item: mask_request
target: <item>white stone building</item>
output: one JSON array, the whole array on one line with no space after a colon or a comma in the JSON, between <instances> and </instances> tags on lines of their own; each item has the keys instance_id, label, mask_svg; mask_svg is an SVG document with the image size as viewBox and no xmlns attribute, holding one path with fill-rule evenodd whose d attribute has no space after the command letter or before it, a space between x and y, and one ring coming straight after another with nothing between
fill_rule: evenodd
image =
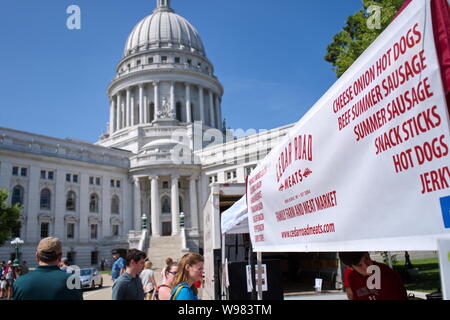
<instances>
[{"instance_id":1,"label":"white stone building","mask_svg":"<svg viewBox=\"0 0 450 320\"><path fill-rule=\"evenodd\" d=\"M196 252L203 248L203 212L213 184L244 183L247 175L287 131L290 126L253 134L237 139L229 132L224 136L221 102L225 90L214 74L214 66L208 59L201 39L195 28L185 19L173 11L168 0L157 0L157 6L152 13L137 24L126 42L124 54L116 69L116 75L108 87L110 121L107 130L95 144L69 139L63 140L4 128L0 128L0 188L8 189L11 202L23 203L20 236L25 242L22 259L34 262L34 251L39 240L46 236L60 237L63 241L65 254L76 264L83 266L97 265L102 258L110 258L111 248L126 248L142 239L143 216L148 217L149 237L145 238L145 247L157 263L172 250L188 249ZM6 245L0 248L0 260L8 260L14 250ZM184 213L185 229L180 229L180 213ZM168 249L163 246L172 242L181 243Z\"/></svg>"}]
</instances>

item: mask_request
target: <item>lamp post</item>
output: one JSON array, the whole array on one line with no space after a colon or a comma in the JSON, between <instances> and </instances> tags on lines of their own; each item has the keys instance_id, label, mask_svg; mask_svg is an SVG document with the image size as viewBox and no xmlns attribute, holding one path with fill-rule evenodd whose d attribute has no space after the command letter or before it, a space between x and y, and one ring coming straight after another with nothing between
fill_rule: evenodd
<instances>
[{"instance_id":1,"label":"lamp post","mask_svg":"<svg viewBox=\"0 0 450 320\"><path fill-rule=\"evenodd\" d=\"M11 245L13 246L16 251L15 258L13 265L15 267L21 266L20 265L19 254L20 249L24 243L24 241L17 237L12 242L11 240Z\"/></svg>"},{"instance_id":2,"label":"lamp post","mask_svg":"<svg viewBox=\"0 0 450 320\"><path fill-rule=\"evenodd\" d=\"M185 218L184 212L181 212L180 215L180 228L183 229L184 229L184 216Z\"/></svg>"},{"instance_id":3,"label":"lamp post","mask_svg":"<svg viewBox=\"0 0 450 320\"><path fill-rule=\"evenodd\" d=\"M142 228L143 230L147 230L147 217L145 213L144 213L141 218L142 220Z\"/></svg>"}]
</instances>

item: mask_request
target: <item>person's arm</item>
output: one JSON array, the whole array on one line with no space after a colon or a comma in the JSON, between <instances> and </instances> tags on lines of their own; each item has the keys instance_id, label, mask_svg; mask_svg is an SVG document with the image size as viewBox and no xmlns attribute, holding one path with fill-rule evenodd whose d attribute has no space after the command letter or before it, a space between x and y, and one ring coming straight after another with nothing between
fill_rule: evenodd
<instances>
[{"instance_id":1,"label":"person's arm","mask_svg":"<svg viewBox=\"0 0 450 320\"><path fill-rule=\"evenodd\" d=\"M345 287L345 291L347 295L347 297L349 300L353 300L353 292L351 288L349 287Z\"/></svg>"},{"instance_id":2,"label":"person's arm","mask_svg":"<svg viewBox=\"0 0 450 320\"><path fill-rule=\"evenodd\" d=\"M120 271L119 275L121 275L125 272L126 268L123 258L120 260Z\"/></svg>"}]
</instances>

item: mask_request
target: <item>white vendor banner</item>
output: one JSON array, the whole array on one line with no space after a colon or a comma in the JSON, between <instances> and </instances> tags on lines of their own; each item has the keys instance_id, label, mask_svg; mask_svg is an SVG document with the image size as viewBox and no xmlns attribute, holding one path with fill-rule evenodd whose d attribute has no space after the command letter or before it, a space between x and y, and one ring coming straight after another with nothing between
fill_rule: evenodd
<instances>
[{"instance_id":1,"label":"white vendor banner","mask_svg":"<svg viewBox=\"0 0 450 320\"><path fill-rule=\"evenodd\" d=\"M248 178L247 197L249 225L254 250L259 252L354 251L437 250L437 238L450 236L450 193L449 118L435 45L429 0L418 0L412 2L391 24L352 66L293 128L283 140L257 167Z\"/></svg>"}]
</instances>

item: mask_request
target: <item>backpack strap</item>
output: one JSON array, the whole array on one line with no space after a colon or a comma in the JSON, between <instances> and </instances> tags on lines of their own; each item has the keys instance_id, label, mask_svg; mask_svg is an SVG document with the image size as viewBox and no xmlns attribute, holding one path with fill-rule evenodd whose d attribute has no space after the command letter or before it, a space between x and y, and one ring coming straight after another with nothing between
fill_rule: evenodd
<instances>
[{"instance_id":1,"label":"backpack strap","mask_svg":"<svg viewBox=\"0 0 450 320\"><path fill-rule=\"evenodd\" d=\"M183 283L178 285L176 290L174 294L172 294L172 297L171 295L170 300L176 300L176 298L178 294L183 287L185 287L185 286Z\"/></svg>"}]
</instances>

